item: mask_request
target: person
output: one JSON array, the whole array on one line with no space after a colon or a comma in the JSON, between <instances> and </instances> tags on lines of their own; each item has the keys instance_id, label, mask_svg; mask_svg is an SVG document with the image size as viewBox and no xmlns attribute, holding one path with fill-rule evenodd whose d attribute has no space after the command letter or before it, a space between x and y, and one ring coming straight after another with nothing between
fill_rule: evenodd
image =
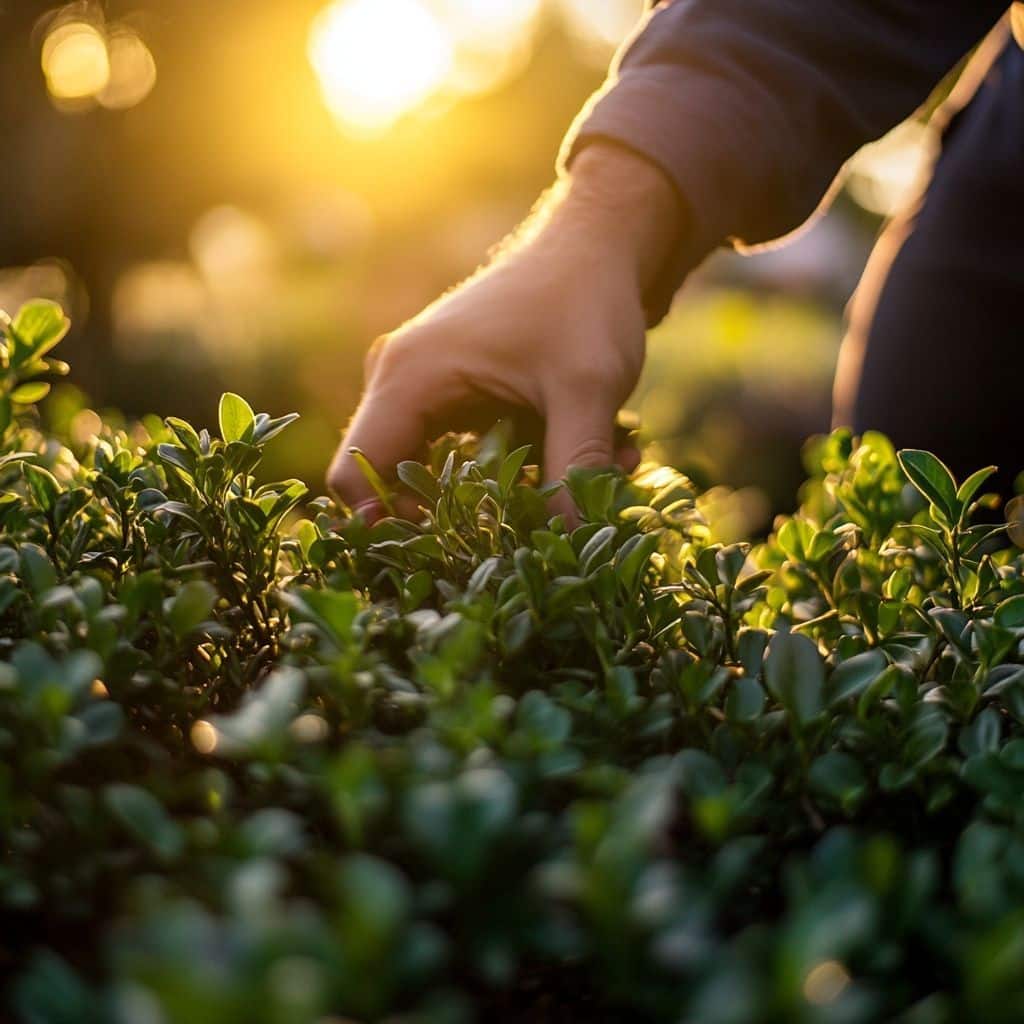
<instances>
[{"instance_id":1,"label":"person","mask_svg":"<svg viewBox=\"0 0 1024 1024\"><path fill-rule=\"evenodd\" d=\"M1024 358L1024 21L1021 3L1008 12L1006 0L731 0L669 0L653 6L617 59L603 88L586 105L563 143L558 183L491 263L370 349L366 363L366 390L328 472L328 484L352 509L373 520L384 512L349 450L358 447L382 473L421 454L432 430L457 424L461 409L481 401L530 408L545 419L544 476L557 480L572 466L603 466L636 458L615 448L613 418L637 382L645 357L645 329L662 317L686 274L720 244L750 247L784 237L814 214L848 156L913 113L983 39L987 71L972 98L947 120L940 157L922 201L885 234L858 289L836 387L836 423L887 432L898 445L933 449L960 474L1001 459L1004 488L1024 461L1016 420Z\"/></svg>"}]
</instances>

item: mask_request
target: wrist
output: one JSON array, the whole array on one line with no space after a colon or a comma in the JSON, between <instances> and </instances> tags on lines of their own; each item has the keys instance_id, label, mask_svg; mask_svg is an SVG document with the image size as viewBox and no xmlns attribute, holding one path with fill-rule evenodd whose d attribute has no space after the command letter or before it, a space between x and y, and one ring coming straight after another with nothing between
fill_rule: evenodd
<instances>
[{"instance_id":1,"label":"wrist","mask_svg":"<svg viewBox=\"0 0 1024 1024\"><path fill-rule=\"evenodd\" d=\"M611 143L594 142L575 157L563 186L564 191L552 219L583 226L614 251L623 256L635 271L639 287L643 292L652 284L680 238L684 219L683 203L675 187L665 173L653 163L625 148Z\"/></svg>"}]
</instances>

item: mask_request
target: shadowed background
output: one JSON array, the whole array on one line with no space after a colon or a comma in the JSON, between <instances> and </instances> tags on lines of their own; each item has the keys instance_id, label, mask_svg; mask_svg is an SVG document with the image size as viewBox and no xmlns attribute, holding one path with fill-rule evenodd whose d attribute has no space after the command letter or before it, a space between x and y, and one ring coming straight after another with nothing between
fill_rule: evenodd
<instances>
[{"instance_id":1,"label":"shadowed background","mask_svg":"<svg viewBox=\"0 0 1024 1024\"><path fill-rule=\"evenodd\" d=\"M49 401L48 416L87 434L100 412L176 414L209 425L220 391L230 387L270 413L302 412L288 444L272 446L267 472L304 477L317 488L339 432L359 396L362 355L369 343L471 272L549 184L560 137L642 11L641 0L334 0L141 0L61 6L12 0L0 5L0 122L5 128L4 200L0 207L0 305L10 310L31 295L64 302L76 324L63 352L73 371ZM667 321L653 333L649 368L634 400L654 455L711 482L747 488L750 529L764 525L771 510L788 507L802 474L798 450L805 435L827 428L831 377L841 333L841 316L880 220L907 196L931 150L927 128L910 123L855 158L846 190L830 213L786 248L745 259L721 252L691 279Z\"/></svg>"}]
</instances>

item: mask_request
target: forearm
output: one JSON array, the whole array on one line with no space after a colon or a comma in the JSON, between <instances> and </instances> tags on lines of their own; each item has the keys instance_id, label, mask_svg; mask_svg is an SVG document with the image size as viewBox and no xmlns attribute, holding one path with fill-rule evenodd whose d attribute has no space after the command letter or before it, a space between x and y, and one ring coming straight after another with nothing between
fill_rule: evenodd
<instances>
[{"instance_id":1,"label":"forearm","mask_svg":"<svg viewBox=\"0 0 1024 1024\"><path fill-rule=\"evenodd\" d=\"M583 237L601 246L606 258L620 259L635 275L641 293L650 287L673 248L678 245L684 228L685 214L682 199L668 176L650 161L620 146L597 142L579 154L561 182L547 222L557 233Z\"/></svg>"}]
</instances>

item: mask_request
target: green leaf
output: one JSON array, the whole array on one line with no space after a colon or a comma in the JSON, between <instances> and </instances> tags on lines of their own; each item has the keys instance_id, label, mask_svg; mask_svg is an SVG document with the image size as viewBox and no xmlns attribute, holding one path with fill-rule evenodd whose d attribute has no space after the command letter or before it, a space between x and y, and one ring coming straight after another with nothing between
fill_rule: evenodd
<instances>
[{"instance_id":1,"label":"green leaf","mask_svg":"<svg viewBox=\"0 0 1024 1024\"><path fill-rule=\"evenodd\" d=\"M859 717L865 718L871 710L892 692L908 674L906 669L896 664L891 664L878 675L860 694L857 705L857 713Z\"/></svg>"},{"instance_id":2,"label":"green leaf","mask_svg":"<svg viewBox=\"0 0 1024 1024\"><path fill-rule=\"evenodd\" d=\"M179 591L170 601L167 613L169 623L177 636L184 637L209 617L217 597L216 591L208 582L200 580L195 580L183 584Z\"/></svg>"},{"instance_id":3,"label":"green leaf","mask_svg":"<svg viewBox=\"0 0 1024 1024\"><path fill-rule=\"evenodd\" d=\"M33 381L21 385L12 392L10 397L15 404L24 405L29 405L39 402L49 394L51 386L48 382L40 381Z\"/></svg>"},{"instance_id":4,"label":"green leaf","mask_svg":"<svg viewBox=\"0 0 1024 1024\"><path fill-rule=\"evenodd\" d=\"M298 505L308 493L308 489L302 481L296 480L284 481L285 488L274 500L266 514L267 522L272 527L277 526L283 517Z\"/></svg>"},{"instance_id":5,"label":"green leaf","mask_svg":"<svg viewBox=\"0 0 1024 1024\"><path fill-rule=\"evenodd\" d=\"M634 598L639 590L652 556L659 546L659 533L648 533L632 538L623 544L615 555L613 566L617 577L629 598Z\"/></svg>"},{"instance_id":6,"label":"green leaf","mask_svg":"<svg viewBox=\"0 0 1024 1024\"><path fill-rule=\"evenodd\" d=\"M757 719L762 713L766 700L765 692L756 679L747 676L743 676L735 680L726 699L725 712L729 720L738 723L748 723Z\"/></svg>"},{"instance_id":7,"label":"green leaf","mask_svg":"<svg viewBox=\"0 0 1024 1024\"><path fill-rule=\"evenodd\" d=\"M517 726L530 735L538 749L552 749L562 744L569 737L572 726L572 719L570 713L552 701L543 691L533 690L525 694L519 702L517 713Z\"/></svg>"},{"instance_id":8,"label":"green leaf","mask_svg":"<svg viewBox=\"0 0 1024 1024\"><path fill-rule=\"evenodd\" d=\"M601 528L589 539L580 552L579 559L581 574L585 576L589 575L599 566L610 560L610 547L618 532L615 526L609 525Z\"/></svg>"},{"instance_id":9,"label":"green leaf","mask_svg":"<svg viewBox=\"0 0 1024 1024\"><path fill-rule=\"evenodd\" d=\"M912 449L904 449L897 452L900 464L910 481L921 494L944 514L950 524L958 523L961 511L961 503L957 496L957 486L951 471L936 457L927 451Z\"/></svg>"},{"instance_id":10,"label":"green leaf","mask_svg":"<svg viewBox=\"0 0 1024 1024\"><path fill-rule=\"evenodd\" d=\"M160 443L157 448L158 457L171 465L191 479L195 476L196 468L194 456L188 449L165 443Z\"/></svg>"},{"instance_id":11,"label":"green leaf","mask_svg":"<svg viewBox=\"0 0 1024 1024\"><path fill-rule=\"evenodd\" d=\"M65 961L49 950L37 949L31 955L27 967L11 986L10 999L14 1018L34 1024L98 1024L105 1015L100 1007L100 999L76 974Z\"/></svg>"},{"instance_id":12,"label":"green leaf","mask_svg":"<svg viewBox=\"0 0 1024 1024\"><path fill-rule=\"evenodd\" d=\"M367 855L355 854L348 857L341 863L339 874L339 887L345 902L346 912L342 918L343 937L346 947L364 951L389 950L397 940L397 935L403 927L411 906L412 898L409 883L394 865Z\"/></svg>"},{"instance_id":13,"label":"green leaf","mask_svg":"<svg viewBox=\"0 0 1024 1024\"><path fill-rule=\"evenodd\" d=\"M754 679L760 679L763 671L764 654L770 638L768 633L762 630L746 628L740 631L737 641L737 655L746 675Z\"/></svg>"},{"instance_id":14,"label":"green leaf","mask_svg":"<svg viewBox=\"0 0 1024 1024\"><path fill-rule=\"evenodd\" d=\"M1004 629L1012 630L1024 628L1024 594L1018 594L1003 601L996 607L993 618L994 624Z\"/></svg>"},{"instance_id":15,"label":"green leaf","mask_svg":"<svg viewBox=\"0 0 1024 1024\"><path fill-rule=\"evenodd\" d=\"M55 477L46 469L28 462L21 463L23 473L38 507L48 513L53 510L61 493L61 486Z\"/></svg>"},{"instance_id":16,"label":"green leaf","mask_svg":"<svg viewBox=\"0 0 1024 1024\"><path fill-rule=\"evenodd\" d=\"M840 663L832 673L828 680L829 700L830 705L835 705L864 691L885 669L888 663L884 654L876 649L857 654Z\"/></svg>"},{"instance_id":17,"label":"green leaf","mask_svg":"<svg viewBox=\"0 0 1024 1024\"><path fill-rule=\"evenodd\" d=\"M437 480L431 472L420 463L413 461L403 461L397 465L397 473L399 480L412 490L427 500L432 507L441 496L441 489Z\"/></svg>"},{"instance_id":18,"label":"green leaf","mask_svg":"<svg viewBox=\"0 0 1024 1024\"><path fill-rule=\"evenodd\" d=\"M732 544L717 551L715 555L716 570L718 579L723 585L734 586L745 564L749 549L747 544Z\"/></svg>"},{"instance_id":19,"label":"green leaf","mask_svg":"<svg viewBox=\"0 0 1024 1024\"><path fill-rule=\"evenodd\" d=\"M45 551L37 545L31 544L24 544L19 547L20 574L34 595L40 596L57 584L57 575L53 564Z\"/></svg>"},{"instance_id":20,"label":"green leaf","mask_svg":"<svg viewBox=\"0 0 1024 1024\"><path fill-rule=\"evenodd\" d=\"M824 698L825 672L823 659L814 643L804 635L781 631L772 638L765 663L764 675L767 687L780 704L788 710L799 726L805 725L815 719L824 708Z\"/></svg>"},{"instance_id":21,"label":"green leaf","mask_svg":"<svg viewBox=\"0 0 1024 1024\"><path fill-rule=\"evenodd\" d=\"M263 444L279 434L291 424L300 418L299 413L291 413L275 418L270 418L261 413L256 418L253 440L259 444Z\"/></svg>"},{"instance_id":22,"label":"green leaf","mask_svg":"<svg viewBox=\"0 0 1024 1024\"><path fill-rule=\"evenodd\" d=\"M973 473L961 484L957 492L957 498L963 507L967 507L984 482L997 470L997 466L988 466Z\"/></svg>"},{"instance_id":23,"label":"green leaf","mask_svg":"<svg viewBox=\"0 0 1024 1024\"><path fill-rule=\"evenodd\" d=\"M201 454L201 441L199 435L188 421L175 417L166 417L164 421L167 426L175 435L182 444L195 455Z\"/></svg>"},{"instance_id":24,"label":"green leaf","mask_svg":"<svg viewBox=\"0 0 1024 1024\"><path fill-rule=\"evenodd\" d=\"M117 738L121 732L124 721L124 714L120 705L109 700L104 700L89 705L76 715L77 719L84 725L86 732L85 741L91 746L97 746L111 742Z\"/></svg>"},{"instance_id":25,"label":"green leaf","mask_svg":"<svg viewBox=\"0 0 1024 1024\"><path fill-rule=\"evenodd\" d=\"M59 304L45 300L35 300L23 306L8 329L15 342L11 361L14 366L21 366L30 361L38 359L60 342L70 328L70 322Z\"/></svg>"},{"instance_id":26,"label":"green leaf","mask_svg":"<svg viewBox=\"0 0 1024 1024\"><path fill-rule=\"evenodd\" d=\"M359 448L351 447L348 451L385 509L390 514L394 514L391 492L380 475L366 456Z\"/></svg>"},{"instance_id":27,"label":"green leaf","mask_svg":"<svg viewBox=\"0 0 1024 1024\"><path fill-rule=\"evenodd\" d=\"M152 850L164 861L174 860L184 851L185 839L182 829L168 814L161 803L148 791L138 786L119 783L108 785L104 791L104 800L111 813L138 842Z\"/></svg>"},{"instance_id":28,"label":"green leaf","mask_svg":"<svg viewBox=\"0 0 1024 1024\"><path fill-rule=\"evenodd\" d=\"M247 402L240 396L231 392L227 392L222 395L219 406L219 422L222 439L229 443L235 441L248 442L252 441L255 424L255 414Z\"/></svg>"},{"instance_id":29,"label":"green leaf","mask_svg":"<svg viewBox=\"0 0 1024 1024\"><path fill-rule=\"evenodd\" d=\"M474 597L484 591L490 579L500 566L502 560L495 555L483 561L473 572L467 584L467 597Z\"/></svg>"},{"instance_id":30,"label":"green leaf","mask_svg":"<svg viewBox=\"0 0 1024 1024\"><path fill-rule=\"evenodd\" d=\"M959 740L959 746L962 752L968 757L998 752L1000 743L1001 722L999 713L993 707L987 707L970 724L961 730Z\"/></svg>"},{"instance_id":31,"label":"green leaf","mask_svg":"<svg viewBox=\"0 0 1024 1024\"><path fill-rule=\"evenodd\" d=\"M503 461L499 470L497 482L501 493L507 495L518 478L523 465L531 450L531 445L525 445L510 453Z\"/></svg>"},{"instance_id":32,"label":"green leaf","mask_svg":"<svg viewBox=\"0 0 1024 1024\"><path fill-rule=\"evenodd\" d=\"M810 769L808 779L812 791L836 801L848 813L854 811L865 795L867 787L867 780L860 762L850 755L840 751L831 751L813 761Z\"/></svg>"},{"instance_id":33,"label":"green leaf","mask_svg":"<svg viewBox=\"0 0 1024 1024\"><path fill-rule=\"evenodd\" d=\"M795 562L807 561L807 551L813 541L815 530L808 522L801 518L794 517L786 520L777 532L777 540L779 545L789 558Z\"/></svg>"},{"instance_id":34,"label":"green leaf","mask_svg":"<svg viewBox=\"0 0 1024 1024\"><path fill-rule=\"evenodd\" d=\"M304 589L299 593L302 599L319 619L322 625L343 648L353 643L353 624L360 609L359 599L350 591L339 591Z\"/></svg>"},{"instance_id":35,"label":"green leaf","mask_svg":"<svg viewBox=\"0 0 1024 1024\"><path fill-rule=\"evenodd\" d=\"M909 728L907 732L903 755L909 767L918 768L935 758L945 749L948 733L948 723L941 709L935 703L922 703L915 708Z\"/></svg>"},{"instance_id":36,"label":"green leaf","mask_svg":"<svg viewBox=\"0 0 1024 1024\"><path fill-rule=\"evenodd\" d=\"M510 655L515 655L521 652L526 645L533 632L533 616L529 610L524 610L515 614L505 622L500 632L501 639L505 652Z\"/></svg>"}]
</instances>

